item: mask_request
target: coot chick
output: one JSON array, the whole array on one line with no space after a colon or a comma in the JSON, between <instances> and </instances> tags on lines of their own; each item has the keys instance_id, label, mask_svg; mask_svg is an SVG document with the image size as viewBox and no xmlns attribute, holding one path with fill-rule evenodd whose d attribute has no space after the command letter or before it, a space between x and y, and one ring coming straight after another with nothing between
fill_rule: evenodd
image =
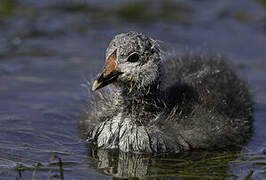
<instances>
[{"instance_id":1,"label":"coot chick","mask_svg":"<svg viewBox=\"0 0 266 180\"><path fill-rule=\"evenodd\" d=\"M221 58L210 56L187 55L179 57L164 59L160 47L156 41L140 33L130 32L116 35L109 45L106 52L106 63L103 71L93 83L91 95L88 110L88 118L83 122L89 141L102 149L118 149L124 152L145 153L157 153L166 152L176 153L199 148L224 148L242 145L250 137L252 130L252 124L253 106L250 94L246 85ZM115 86L106 86L111 84Z\"/></svg>"}]
</instances>

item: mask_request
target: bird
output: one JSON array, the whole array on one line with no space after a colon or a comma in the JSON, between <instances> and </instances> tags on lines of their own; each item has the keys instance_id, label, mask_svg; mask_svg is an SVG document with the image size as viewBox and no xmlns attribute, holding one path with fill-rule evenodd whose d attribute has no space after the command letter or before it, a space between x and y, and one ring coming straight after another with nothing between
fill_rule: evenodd
<instances>
[{"instance_id":1,"label":"bird","mask_svg":"<svg viewBox=\"0 0 266 180\"><path fill-rule=\"evenodd\" d=\"M238 77L234 69L226 63L225 58L215 55L187 54L169 57L164 56L164 52L157 41L139 32L131 31L117 34L111 41L106 51L106 58L103 70L96 78L92 84L88 104L87 117L81 122L87 141L99 149L108 150L117 150L128 153L144 154L165 153L180 153L197 149L220 149L236 147L241 147L252 136L253 106L252 96L248 84Z\"/></svg>"}]
</instances>

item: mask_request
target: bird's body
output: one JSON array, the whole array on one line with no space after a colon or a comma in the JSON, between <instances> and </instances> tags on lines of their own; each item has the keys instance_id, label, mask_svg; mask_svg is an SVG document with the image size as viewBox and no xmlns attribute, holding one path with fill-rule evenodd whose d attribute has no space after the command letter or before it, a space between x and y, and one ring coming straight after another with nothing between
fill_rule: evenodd
<instances>
[{"instance_id":1,"label":"bird's body","mask_svg":"<svg viewBox=\"0 0 266 180\"><path fill-rule=\"evenodd\" d=\"M88 113L88 119L83 124L86 128L88 140L96 144L98 148L109 149L118 149L125 152L146 153L171 152L175 153L198 148L222 148L230 146L238 146L244 143L251 134L252 126L252 101L245 83L238 78L231 68L226 65L223 60L214 56L203 56L191 55L163 60L160 55L160 50L155 41L139 33L131 32L116 36L107 49L107 58L104 73L93 83L93 91L113 82L115 86L104 88L100 91L91 94Z\"/></svg>"}]
</instances>

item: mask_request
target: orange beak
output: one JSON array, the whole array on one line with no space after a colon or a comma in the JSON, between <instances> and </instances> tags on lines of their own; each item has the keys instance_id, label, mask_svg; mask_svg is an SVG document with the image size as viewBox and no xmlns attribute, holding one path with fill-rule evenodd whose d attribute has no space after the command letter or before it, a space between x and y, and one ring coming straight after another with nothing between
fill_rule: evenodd
<instances>
[{"instance_id":1,"label":"orange beak","mask_svg":"<svg viewBox=\"0 0 266 180\"><path fill-rule=\"evenodd\" d=\"M94 82L92 88L93 91L95 91L112 83L117 80L118 76L122 74L123 73L119 71L116 64L117 55L116 54L116 49L106 60L105 67L103 73L102 72Z\"/></svg>"}]
</instances>

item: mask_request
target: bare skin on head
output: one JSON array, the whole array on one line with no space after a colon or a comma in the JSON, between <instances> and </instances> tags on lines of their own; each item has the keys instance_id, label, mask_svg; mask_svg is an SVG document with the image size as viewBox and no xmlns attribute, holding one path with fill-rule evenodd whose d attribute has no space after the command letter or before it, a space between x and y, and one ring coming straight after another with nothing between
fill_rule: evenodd
<instances>
[{"instance_id":1,"label":"bare skin on head","mask_svg":"<svg viewBox=\"0 0 266 180\"><path fill-rule=\"evenodd\" d=\"M105 67L103 72L94 83L92 89L94 91L114 82L118 83L125 85L129 85L130 82L138 83L138 87L144 86L157 78L158 66L160 59L159 49L157 43L153 40L146 37L139 33L131 32L125 34L120 34L115 37L111 42L106 52L106 60Z\"/></svg>"},{"instance_id":2,"label":"bare skin on head","mask_svg":"<svg viewBox=\"0 0 266 180\"><path fill-rule=\"evenodd\" d=\"M103 72L98 79L94 81L92 88L93 92L94 91L103 87L111 83L112 83L117 80L117 77L121 74L122 74L118 69L116 63L116 51L114 51L106 60L106 64Z\"/></svg>"}]
</instances>

